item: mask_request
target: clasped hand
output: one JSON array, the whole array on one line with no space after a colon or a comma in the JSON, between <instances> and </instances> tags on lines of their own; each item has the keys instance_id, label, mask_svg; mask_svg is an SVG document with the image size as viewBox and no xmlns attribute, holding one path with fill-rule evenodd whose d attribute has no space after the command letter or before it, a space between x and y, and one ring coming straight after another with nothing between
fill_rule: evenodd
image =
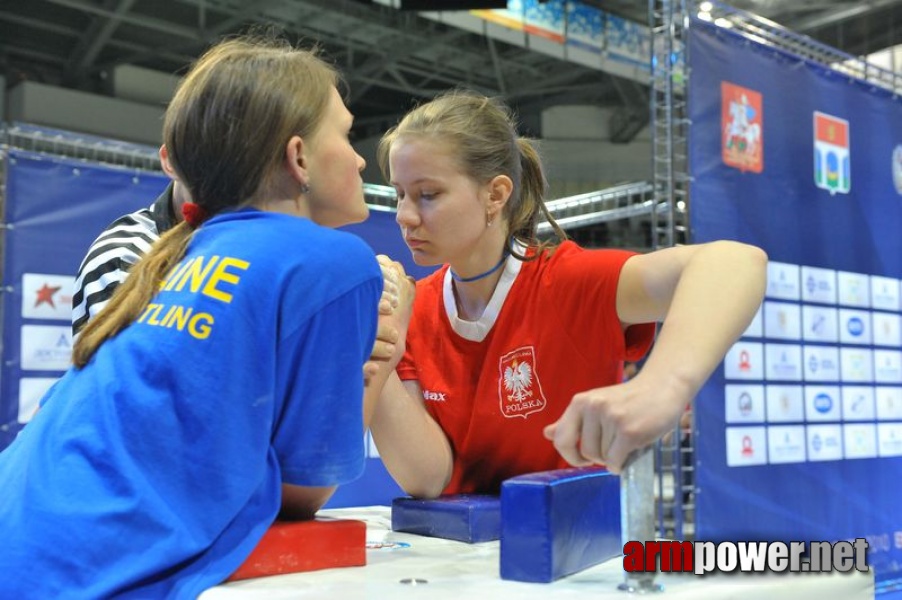
<instances>
[{"instance_id":1,"label":"clasped hand","mask_svg":"<svg viewBox=\"0 0 902 600\"><path fill-rule=\"evenodd\" d=\"M404 354L406 331L410 316L415 290L415 280L406 274L404 266L384 255L377 255L384 281L383 291L379 304L379 316L376 340L370 357L363 367L364 377L366 381L378 373L381 363L388 363L393 368Z\"/></svg>"}]
</instances>

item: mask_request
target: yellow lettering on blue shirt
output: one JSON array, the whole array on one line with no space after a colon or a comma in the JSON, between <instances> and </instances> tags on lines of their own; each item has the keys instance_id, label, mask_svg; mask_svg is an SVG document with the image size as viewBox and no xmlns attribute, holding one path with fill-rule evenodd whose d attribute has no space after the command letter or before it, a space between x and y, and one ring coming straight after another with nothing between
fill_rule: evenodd
<instances>
[{"instance_id":1,"label":"yellow lettering on blue shirt","mask_svg":"<svg viewBox=\"0 0 902 600\"><path fill-rule=\"evenodd\" d=\"M210 334L214 321L213 316L208 313L196 313L188 322L188 330L191 335L197 339L206 339Z\"/></svg>"},{"instance_id":2,"label":"yellow lettering on blue shirt","mask_svg":"<svg viewBox=\"0 0 902 600\"><path fill-rule=\"evenodd\" d=\"M189 264L191 265L184 269L184 272L175 288L176 291L182 291L190 279L189 291L193 293L197 293L207 276L219 260L219 256L214 256L209 259L202 257L198 257Z\"/></svg>"},{"instance_id":3,"label":"yellow lettering on blue shirt","mask_svg":"<svg viewBox=\"0 0 902 600\"><path fill-rule=\"evenodd\" d=\"M161 284L161 289L168 291L172 290L172 289L181 277L191 266L197 259L195 257L184 262L179 263L176 267L171 270L169 275L164 280Z\"/></svg>"},{"instance_id":4,"label":"yellow lettering on blue shirt","mask_svg":"<svg viewBox=\"0 0 902 600\"><path fill-rule=\"evenodd\" d=\"M139 316L138 322L143 322L150 316L151 319L154 319L159 312L163 305L156 303L149 303L140 317Z\"/></svg>"},{"instance_id":5,"label":"yellow lettering on blue shirt","mask_svg":"<svg viewBox=\"0 0 902 600\"><path fill-rule=\"evenodd\" d=\"M232 267L242 270L247 270L250 265L249 262L235 258L229 257L225 257L219 263L212 275L207 281L203 289L202 293L208 296L222 301L226 303L230 303L232 299L232 294L224 291L216 286L221 283L226 284L237 285L240 280L240 276L234 273L226 271L227 268Z\"/></svg>"},{"instance_id":6,"label":"yellow lettering on blue shirt","mask_svg":"<svg viewBox=\"0 0 902 600\"><path fill-rule=\"evenodd\" d=\"M228 304L233 300L233 288L240 283L241 273L250 267L250 262L232 257L221 257L217 255L208 258L200 256L189 259L174 267L160 284L161 292L173 291L200 294ZM158 302L150 302L137 320L138 323L184 332L199 340L206 339L211 335L214 323L214 316L208 312L196 312L194 307L177 304L166 304Z\"/></svg>"}]
</instances>

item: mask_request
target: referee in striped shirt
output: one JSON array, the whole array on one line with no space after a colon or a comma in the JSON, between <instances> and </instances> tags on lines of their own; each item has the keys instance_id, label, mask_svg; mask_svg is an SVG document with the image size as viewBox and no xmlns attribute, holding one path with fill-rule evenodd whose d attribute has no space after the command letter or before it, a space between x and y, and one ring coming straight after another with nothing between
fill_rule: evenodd
<instances>
[{"instance_id":1,"label":"referee in striped shirt","mask_svg":"<svg viewBox=\"0 0 902 600\"><path fill-rule=\"evenodd\" d=\"M72 324L74 336L104 307L119 284L125 280L129 270L150 248L159 237L181 220L181 206L189 198L185 188L173 180L151 206L120 217L110 224L92 243L78 270L74 286ZM164 171L168 167L164 158ZM161 151L162 158L166 151Z\"/></svg>"}]
</instances>

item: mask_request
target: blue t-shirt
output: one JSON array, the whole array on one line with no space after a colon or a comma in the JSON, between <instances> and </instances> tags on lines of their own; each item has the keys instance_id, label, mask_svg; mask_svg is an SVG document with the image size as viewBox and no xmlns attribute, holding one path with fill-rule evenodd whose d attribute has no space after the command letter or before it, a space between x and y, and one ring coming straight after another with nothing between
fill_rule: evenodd
<instances>
[{"instance_id":1,"label":"blue t-shirt","mask_svg":"<svg viewBox=\"0 0 902 600\"><path fill-rule=\"evenodd\" d=\"M303 218L245 209L213 218L195 233L184 258L137 321L101 346L86 368L68 371L49 393L40 412L0 456L0 598L191 598L225 579L247 558L280 509L281 483L326 487L357 478L363 470L362 366L373 348L383 278L371 249L354 235L321 227Z\"/></svg>"}]
</instances>

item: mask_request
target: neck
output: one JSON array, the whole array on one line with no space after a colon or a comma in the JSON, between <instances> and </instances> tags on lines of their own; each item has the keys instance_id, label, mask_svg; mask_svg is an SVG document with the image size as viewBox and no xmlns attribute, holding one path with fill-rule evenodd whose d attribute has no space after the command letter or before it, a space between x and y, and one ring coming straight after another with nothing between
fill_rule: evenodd
<instances>
[{"instance_id":1,"label":"neck","mask_svg":"<svg viewBox=\"0 0 902 600\"><path fill-rule=\"evenodd\" d=\"M482 316L491 299L504 271L508 255L506 251L499 262L487 271L473 277L458 277L453 270L449 268L452 278L452 288L454 292L459 318L468 321L476 321Z\"/></svg>"},{"instance_id":2,"label":"neck","mask_svg":"<svg viewBox=\"0 0 902 600\"><path fill-rule=\"evenodd\" d=\"M502 268L507 258L508 253L505 249L500 259L495 265L483 272L476 275L465 277L458 275L453 269L449 267L451 276L456 282L463 283L469 283L481 280L490 276Z\"/></svg>"},{"instance_id":3,"label":"neck","mask_svg":"<svg viewBox=\"0 0 902 600\"><path fill-rule=\"evenodd\" d=\"M264 211L280 213L300 217L304 217L313 220L305 202L299 198L287 197L273 197L260 200L253 200L250 205Z\"/></svg>"}]
</instances>

